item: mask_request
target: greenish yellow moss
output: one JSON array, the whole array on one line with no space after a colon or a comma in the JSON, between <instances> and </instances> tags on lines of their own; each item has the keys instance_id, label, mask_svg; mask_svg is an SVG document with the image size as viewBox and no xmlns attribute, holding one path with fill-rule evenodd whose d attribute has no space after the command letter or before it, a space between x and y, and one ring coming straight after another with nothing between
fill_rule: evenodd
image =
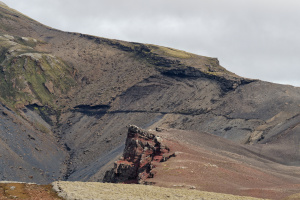
<instances>
[{"instance_id":1,"label":"greenish yellow moss","mask_svg":"<svg viewBox=\"0 0 300 200\"><path fill-rule=\"evenodd\" d=\"M33 124L35 128L36 128L40 131L47 134L51 132L50 131L47 127L40 123L36 122Z\"/></svg>"},{"instance_id":2,"label":"greenish yellow moss","mask_svg":"<svg viewBox=\"0 0 300 200\"><path fill-rule=\"evenodd\" d=\"M221 74L217 72L213 72L207 71L205 73L210 75L217 76Z\"/></svg>"},{"instance_id":3,"label":"greenish yellow moss","mask_svg":"<svg viewBox=\"0 0 300 200\"><path fill-rule=\"evenodd\" d=\"M44 105L48 105L54 108L57 107L53 100L57 98L57 95L67 93L70 88L76 84L76 83L72 76L71 69L60 59L49 54L34 51L32 47L28 46L30 41L35 42L35 40L30 38L22 39L15 37L12 39L8 39L4 37L0 37L0 82L0 96L10 105L15 105L18 101L18 106L22 104L25 105L29 104L37 100ZM53 91L46 87L46 82L53 84ZM24 42L21 44L21 40Z\"/></svg>"},{"instance_id":4,"label":"greenish yellow moss","mask_svg":"<svg viewBox=\"0 0 300 200\"><path fill-rule=\"evenodd\" d=\"M185 51L178 50L176 49L170 48L154 45L149 45L150 48L152 52L162 53L166 56L168 56L176 58L180 58L185 59L193 57L193 54L185 52Z\"/></svg>"},{"instance_id":5,"label":"greenish yellow moss","mask_svg":"<svg viewBox=\"0 0 300 200\"><path fill-rule=\"evenodd\" d=\"M15 42L19 43L20 44L25 46L34 47L39 43L41 43L41 41L39 41L33 38L23 37L16 37Z\"/></svg>"}]
</instances>

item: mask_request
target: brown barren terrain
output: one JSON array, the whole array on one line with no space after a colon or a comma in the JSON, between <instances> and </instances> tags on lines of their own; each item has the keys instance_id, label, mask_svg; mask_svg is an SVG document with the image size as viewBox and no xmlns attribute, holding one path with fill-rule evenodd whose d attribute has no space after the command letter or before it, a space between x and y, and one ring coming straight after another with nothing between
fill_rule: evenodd
<instances>
[{"instance_id":1,"label":"brown barren terrain","mask_svg":"<svg viewBox=\"0 0 300 200\"><path fill-rule=\"evenodd\" d=\"M299 167L282 165L271 161L264 156L264 152L259 150L256 146L235 144L222 138L204 133L171 129L160 132L152 131L163 138L166 145L172 150L176 150L176 157L170 158L168 161L159 163L152 171L154 174L154 178L148 179L153 185L174 188L182 188L238 195L272 199L281 199L293 194L300 192L299 175ZM270 145L270 150L277 147L274 145Z\"/></svg>"},{"instance_id":2,"label":"brown barren terrain","mask_svg":"<svg viewBox=\"0 0 300 200\"><path fill-rule=\"evenodd\" d=\"M16 199L37 200L59 200L63 198L57 196L57 195L53 190L51 185L43 185L29 184L13 182L1 182L0 185L0 198L1 200L10 199Z\"/></svg>"}]
</instances>

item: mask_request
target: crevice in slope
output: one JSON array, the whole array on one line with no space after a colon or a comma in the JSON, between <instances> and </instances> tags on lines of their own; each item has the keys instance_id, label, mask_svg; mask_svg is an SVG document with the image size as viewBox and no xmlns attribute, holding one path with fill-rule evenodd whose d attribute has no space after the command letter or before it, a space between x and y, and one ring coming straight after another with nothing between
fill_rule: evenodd
<instances>
[{"instance_id":1,"label":"crevice in slope","mask_svg":"<svg viewBox=\"0 0 300 200\"><path fill-rule=\"evenodd\" d=\"M72 169L70 165L72 165L72 161L74 158L74 153L72 149L66 144L68 143L64 143L64 145L63 145L67 152L68 152L68 156L64 162L64 164L66 167L66 169L63 176L63 180L68 180L68 178L72 175L70 174L74 173L74 169Z\"/></svg>"},{"instance_id":2,"label":"crevice in slope","mask_svg":"<svg viewBox=\"0 0 300 200\"><path fill-rule=\"evenodd\" d=\"M111 110L113 111L105 110L97 110L83 109L77 110L79 109L73 109L72 112L78 112L92 116L96 116L98 115L102 116L105 114L109 114L128 113L152 113L164 115L166 114L170 114L189 115L200 115L205 114L209 112L209 110L202 109L194 110L191 109L191 110L180 111L168 112L149 110Z\"/></svg>"}]
</instances>

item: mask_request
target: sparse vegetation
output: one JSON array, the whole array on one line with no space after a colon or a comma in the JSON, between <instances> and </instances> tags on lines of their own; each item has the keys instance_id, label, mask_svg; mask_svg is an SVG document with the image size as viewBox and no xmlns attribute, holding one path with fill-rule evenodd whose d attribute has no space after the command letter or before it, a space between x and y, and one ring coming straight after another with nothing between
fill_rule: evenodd
<instances>
[{"instance_id":1,"label":"sparse vegetation","mask_svg":"<svg viewBox=\"0 0 300 200\"><path fill-rule=\"evenodd\" d=\"M150 48L152 52L158 53L162 53L163 55L172 57L176 58L180 58L185 59L193 57L193 54L185 52L186 51L183 51L171 48L155 45L149 45Z\"/></svg>"},{"instance_id":2,"label":"sparse vegetation","mask_svg":"<svg viewBox=\"0 0 300 200\"><path fill-rule=\"evenodd\" d=\"M125 184L96 183L82 182L54 182L54 189L58 192L61 197L68 199L105 199L109 200L122 199L138 199L153 200L158 199L162 200L167 199L207 199L216 200L220 199L237 200L241 200L245 199L250 200L260 199L258 198L238 196L227 194L200 191L189 189L175 189L159 187L151 186L147 185Z\"/></svg>"},{"instance_id":3,"label":"sparse vegetation","mask_svg":"<svg viewBox=\"0 0 300 200\"><path fill-rule=\"evenodd\" d=\"M49 54L34 51L31 47L34 47L37 40L30 38L26 38L1 36L0 41L2 47L1 49L0 60L2 64L0 67L0 95L4 100L14 107L17 101L19 106L22 104L27 105L35 101L37 101L44 105L48 105L53 107L57 107L53 102L57 95L66 93L76 82L72 77L70 68L60 59Z\"/></svg>"},{"instance_id":4,"label":"sparse vegetation","mask_svg":"<svg viewBox=\"0 0 300 200\"><path fill-rule=\"evenodd\" d=\"M50 131L47 127L42 124L38 122L36 122L32 125L35 127L40 131L44 133L48 133L46 134L50 133Z\"/></svg>"},{"instance_id":5,"label":"sparse vegetation","mask_svg":"<svg viewBox=\"0 0 300 200\"><path fill-rule=\"evenodd\" d=\"M46 184L55 180L101 181L106 170L114 165L114 161L121 153L126 134L123 130L124 126L131 123L137 123L161 134L165 131L170 138L168 148L176 150L176 157L158 163L154 165L147 164L145 174L150 178L145 183L162 187L185 188L188 194L202 190L268 198L283 198L298 191L299 174L298 163L299 145L295 140L299 123L299 89L276 85L259 81L253 83L228 71L221 66L216 58L201 56L170 48L153 45L113 40L76 33L67 33L46 27L11 9L0 7L0 88L1 162L0 179L30 181L42 184ZM124 191L136 196L127 198L135 199L139 198L170 199L189 199L178 190L163 189L159 188L133 186L133 192L126 188L115 189L115 185L109 184L107 189L104 184L89 193L106 193L107 198L124 199ZM249 146L235 143L243 142L256 130L263 131L266 136L258 145ZM214 196L197 196L193 199L224 199L228 195L209 193ZM270 123L268 119L280 112L288 113ZM146 143L139 148L149 152L150 143ZM156 159L166 160L169 156L157 155ZM163 153L166 149L159 148L156 152ZM90 192L90 187L79 191ZM143 161L148 159L149 154L145 154ZM133 139L132 144L140 144ZM209 134L226 137L226 139ZM119 193L120 197L112 196Z\"/></svg>"},{"instance_id":6,"label":"sparse vegetation","mask_svg":"<svg viewBox=\"0 0 300 200\"><path fill-rule=\"evenodd\" d=\"M291 195L283 199L284 200L299 200L300 198L300 193L296 193L296 194Z\"/></svg>"},{"instance_id":7,"label":"sparse vegetation","mask_svg":"<svg viewBox=\"0 0 300 200\"><path fill-rule=\"evenodd\" d=\"M39 199L58 200L63 199L57 195L52 189L52 185L43 185L29 184L13 182L9 183L0 183L0 199L24 199L28 200Z\"/></svg>"}]
</instances>

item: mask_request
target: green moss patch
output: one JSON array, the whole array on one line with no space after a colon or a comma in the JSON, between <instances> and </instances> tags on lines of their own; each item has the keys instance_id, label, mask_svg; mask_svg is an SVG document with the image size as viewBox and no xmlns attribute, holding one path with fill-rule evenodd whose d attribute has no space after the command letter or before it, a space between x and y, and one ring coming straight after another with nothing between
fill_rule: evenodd
<instances>
[{"instance_id":1,"label":"green moss patch","mask_svg":"<svg viewBox=\"0 0 300 200\"><path fill-rule=\"evenodd\" d=\"M41 52L37 52L32 48L38 41L31 38L21 38L4 36L0 36L0 91L0 95L10 106L21 105L26 105L34 103L39 103L43 105L47 105L55 108L54 100L58 98L62 94L66 94L76 83L72 76L72 70L61 59L49 54Z\"/></svg>"},{"instance_id":2,"label":"green moss patch","mask_svg":"<svg viewBox=\"0 0 300 200\"><path fill-rule=\"evenodd\" d=\"M193 54L185 52L186 51L183 51L171 48L165 47L154 45L150 45L151 52L152 51L156 53L159 53L160 55L160 53L166 56L177 58L187 59L193 57Z\"/></svg>"}]
</instances>

